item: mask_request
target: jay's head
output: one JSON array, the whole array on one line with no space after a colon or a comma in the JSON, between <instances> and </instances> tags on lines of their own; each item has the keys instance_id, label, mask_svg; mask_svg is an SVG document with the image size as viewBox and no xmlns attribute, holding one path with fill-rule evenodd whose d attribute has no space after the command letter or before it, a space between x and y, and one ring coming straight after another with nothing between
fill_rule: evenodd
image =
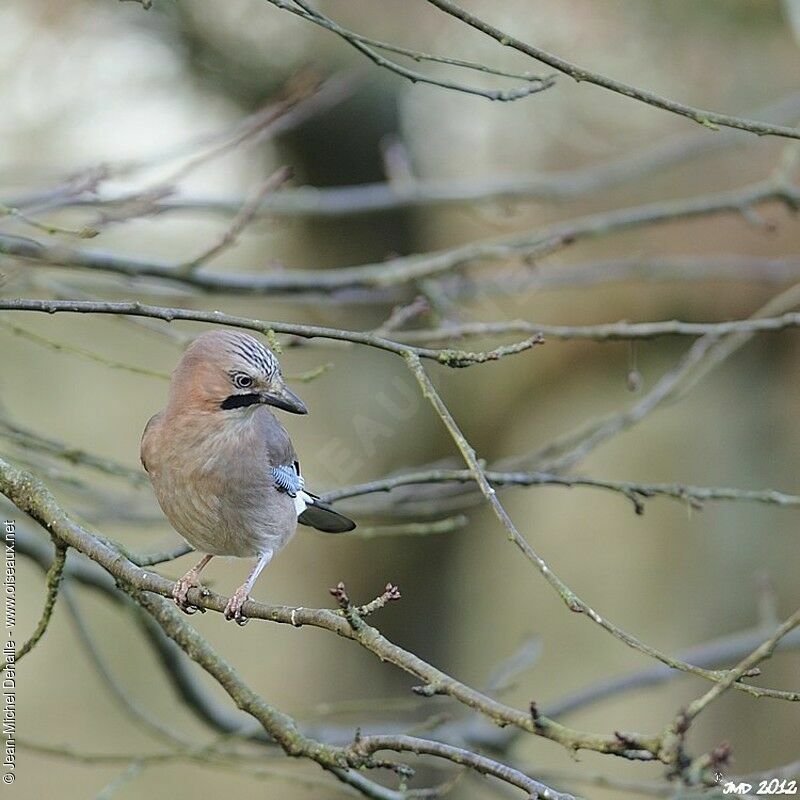
<instances>
[{"instance_id":1,"label":"jay's head","mask_svg":"<svg viewBox=\"0 0 800 800\"><path fill-rule=\"evenodd\" d=\"M295 414L307 414L307 409L303 402L286 386L277 360L272 352L252 336L236 331L220 330L205 333L196 338L187 349L172 375L169 406L178 411L185 410L217 411L221 413L242 414L241 410L263 404L269 405Z\"/></svg>"}]
</instances>

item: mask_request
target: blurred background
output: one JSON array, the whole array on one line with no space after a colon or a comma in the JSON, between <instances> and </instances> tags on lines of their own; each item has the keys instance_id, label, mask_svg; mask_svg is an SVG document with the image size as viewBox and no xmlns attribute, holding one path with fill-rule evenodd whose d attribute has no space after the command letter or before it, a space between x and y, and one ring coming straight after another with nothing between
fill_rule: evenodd
<instances>
[{"instance_id":1,"label":"blurred background","mask_svg":"<svg viewBox=\"0 0 800 800\"><path fill-rule=\"evenodd\" d=\"M209 141L304 81L329 79L308 115L270 138L231 148L181 175L172 198L246 199L281 164L294 168L293 187L456 180L476 184L627 162L665 146L687 155L574 197L406 206L385 212L322 216L285 213L258 219L204 271L260 274L290 268L335 269L535 229L584 214L742 187L765 178L786 156L787 140L705 131L678 117L560 76L556 87L509 104L405 81L372 65L341 39L258 0L157 2L149 12L132 2L30 0L0 6L0 203L8 204L106 164L102 191L110 195L168 180L196 142ZM418 324L520 318L550 325L661 319L711 320L747 317L799 277L797 220L777 204L758 208L758 219L729 215L643 228L579 243L537 263L480 263L458 284L407 286L382 298L204 294L174 283L51 267L7 256L0 261L1 296L126 299L358 330L378 328L396 305L425 292L432 308ZM467 524L434 536L328 537L303 528L256 585L257 600L310 607L332 605L327 589L343 579L352 597L366 603L391 580L404 594L375 620L385 635L471 685L486 686L495 667L536 636L538 658L502 695L509 704L546 706L601 680L652 664L564 606L508 541L493 515L478 502L466 504ZM619 494L577 488L533 487L500 495L523 535L562 577L600 613L647 642L669 653L768 621L770 603L783 618L798 606L798 509L758 504L649 500L642 516ZM138 470L138 443L145 421L164 404L167 375L201 324L146 325L117 318L0 314L0 452L41 473L67 509L108 536L141 553L177 543L147 487L45 455L19 437L22 429ZM797 81L800 53L786 7L770 0L639 2L479 0L469 8L529 41L600 72L704 108L795 124L800 112ZM45 639L19 667L17 797L32 797L331 797L341 790L333 780L319 786L183 761L150 764L133 778L124 762L92 761L88 756L156 753L163 746L131 721L102 684L62 602ZM590 453L576 471L598 478L798 491L800 378L798 334L792 331L755 337L685 394ZM586 420L635 405L686 352L690 339L666 338L637 344L550 341L531 352L463 371L431 366L433 378L478 454L490 463L531 454ZM322 492L447 459L460 466L452 442L399 359L373 349L284 340L283 371L293 377L330 364L315 380L293 384L312 413L287 420L310 486ZM435 714L459 718L456 703L414 698L411 679L352 644L320 631L256 624L240 629L209 613L194 622L264 698L303 721L380 730L385 719L424 731ZM189 262L224 235L231 217L203 211L111 215L93 206L55 210L46 221L70 231L96 225L100 234L86 242L0 216L0 231L168 264ZM549 71L465 28L424 3L348 1L319 4L344 27L417 49L487 62L510 72ZM135 703L201 745L216 737L178 700L128 614L86 591L74 596L110 668ZM794 706L730 692L700 718L689 739L694 754L730 741L736 774L780 766L800 757L800 716ZM662 686L625 693L563 717L580 729L658 731L707 685L681 676ZM658 781L660 769L581 752L578 761L546 739L518 737L513 758L540 771L596 772L633 781ZM785 266L669 281L646 270L656 259L731 259ZM582 264L643 263L645 278L557 286L539 278ZM40 615L44 587L38 567L20 557L18 630L29 632ZM781 653L764 666L763 685L796 689L800 652ZM248 568L243 562L217 560L205 576L222 593L240 584ZM499 794L486 780L460 781L450 796L471 800ZM418 519L414 511L391 519L353 501L363 527ZM316 767L276 762L282 775L321 777ZM562 782L593 798L620 797L620 791ZM421 767L419 786L443 781L451 770ZM189 569L191 554L160 569L172 578ZM514 84L477 74L469 79L486 86ZM468 349L487 349L498 340L477 340ZM138 366L144 373L117 368L102 360ZM211 695L227 698L198 672ZM419 67L441 77L444 67Z\"/></svg>"}]
</instances>

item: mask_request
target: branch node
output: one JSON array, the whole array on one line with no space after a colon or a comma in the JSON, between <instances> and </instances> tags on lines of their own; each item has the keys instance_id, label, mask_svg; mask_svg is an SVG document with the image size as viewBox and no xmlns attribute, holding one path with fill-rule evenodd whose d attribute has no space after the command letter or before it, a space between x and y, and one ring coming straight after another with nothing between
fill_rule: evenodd
<instances>
[{"instance_id":1,"label":"branch node","mask_svg":"<svg viewBox=\"0 0 800 800\"><path fill-rule=\"evenodd\" d=\"M342 611L347 611L350 607L350 599L347 593L344 582L339 581L336 586L329 589L330 594L336 599L337 603Z\"/></svg>"},{"instance_id":2,"label":"branch node","mask_svg":"<svg viewBox=\"0 0 800 800\"><path fill-rule=\"evenodd\" d=\"M432 697L440 694L444 694L447 692L442 687L434 683L422 685L412 687L411 691L415 694L424 697Z\"/></svg>"},{"instance_id":3,"label":"branch node","mask_svg":"<svg viewBox=\"0 0 800 800\"><path fill-rule=\"evenodd\" d=\"M732 748L729 742L723 741L709 753L711 767L715 769L728 765L732 754Z\"/></svg>"},{"instance_id":4,"label":"branch node","mask_svg":"<svg viewBox=\"0 0 800 800\"><path fill-rule=\"evenodd\" d=\"M532 700L529 705L531 719L535 727L538 728L542 725L541 713L535 700Z\"/></svg>"},{"instance_id":5,"label":"branch node","mask_svg":"<svg viewBox=\"0 0 800 800\"><path fill-rule=\"evenodd\" d=\"M368 603L359 607L355 610L359 617L365 617L381 609L391 602L401 599L401 593L398 587L391 583L387 583L383 592L377 597Z\"/></svg>"}]
</instances>

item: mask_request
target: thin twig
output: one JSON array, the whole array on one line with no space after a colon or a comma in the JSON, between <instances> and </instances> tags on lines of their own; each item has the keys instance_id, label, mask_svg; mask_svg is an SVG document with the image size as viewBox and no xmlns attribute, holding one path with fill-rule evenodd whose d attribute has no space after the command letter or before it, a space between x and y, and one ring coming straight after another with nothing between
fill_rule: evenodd
<instances>
[{"instance_id":1,"label":"thin twig","mask_svg":"<svg viewBox=\"0 0 800 800\"><path fill-rule=\"evenodd\" d=\"M131 556L132 561L141 567L154 566L165 562L169 562L174 560L193 551L193 549L187 542L182 542L169 549L140 555Z\"/></svg>"},{"instance_id":2,"label":"thin twig","mask_svg":"<svg viewBox=\"0 0 800 800\"><path fill-rule=\"evenodd\" d=\"M762 490L752 490L729 487L711 487L687 485L676 483L654 483L610 480L583 476L573 476L534 471L507 471L487 469L483 472L490 484L495 487L518 486L522 487L539 486L584 487L616 492L630 500L639 512L641 503L647 499L659 496L670 498L698 507L709 501L754 502L789 507L800 506L800 496L770 489ZM322 496L325 502L331 502L378 493L387 492L406 486L429 486L441 483L474 483L474 475L468 470L434 468L417 472L405 473L329 491ZM400 502L413 505L414 496L405 494Z\"/></svg>"},{"instance_id":3,"label":"thin twig","mask_svg":"<svg viewBox=\"0 0 800 800\"><path fill-rule=\"evenodd\" d=\"M265 179L253 194L243 205L222 236L218 241L194 258L179 267L183 273L190 275L200 266L218 255L235 244L239 236L254 218L265 197L272 193L282 186L293 174L291 169L287 167L282 167Z\"/></svg>"},{"instance_id":4,"label":"thin twig","mask_svg":"<svg viewBox=\"0 0 800 800\"><path fill-rule=\"evenodd\" d=\"M505 530L509 538L534 565L541 575L555 590L570 610L587 616L595 623L626 645L671 667L714 680L707 671L677 659L643 642L602 616L577 595L551 568L519 532L497 496L496 491L491 485L474 451L463 435L454 419L432 384L419 359L415 354L409 353L406 357L409 368L421 387L423 394L429 401L444 424L468 466L477 485ZM785 699L800 699L800 693L786 693ZM743 684L737 684L748 690L761 691Z\"/></svg>"},{"instance_id":5,"label":"thin twig","mask_svg":"<svg viewBox=\"0 0 800 800\"><path fill-rule=\"evenodd\" d=\"M399 185L387 182L359 184L350 186L289 188L264 200L258 213L271 216L304 217L337 217L442 205L484 204L517 201L564 201L612 188L708 153L743 143L741 132L726 130L711 138L704 132L694 132L670 138L639 151L586 167L526 176L491 177L483 179L416 179ZM165 197L154 201L153 206L158 214L173 211L204 212L236 215L246 200L241 197L183 195ZM49 207L75 206L94 207L122 204L130 201L130 195L91 194L70 186L51 194ZM765 107L754 110L753 115L777 122L793 122L800 112L800 95L795 93ZM5 204L23 207L41 202L41 195L5 199ZM318 103L331 89L324 83L312 101Z\"/></svg>"},{"instance_id":6,"label":"thin twig","mask_svg":"<svg viewBox=\"0 0 800 800\"><path fill-rule=\"evenodd\" d=\"M59 353L69 353L113 369L117 369L148 377L156 378L162 380L170 380L168 374L137 366L129 363L107 358L87 349L68 344L60 340L53 340L34 332L8 322L0 320L0 324L13 334L28 340L38 345L55 351Z\"/></svg>"},{"instance_id":7,"label":"thin twig","mask_svg":"<svg viewBox=\"0 0 800 800\"><path fill-rule=\"evenodd\" d=\"M774 633L763 642L751 653L743 659L729 671L725 678L712 687L703 695L691 703L682 714L685 722L691 722L711 703L727 691L738 681L755 667L766 659L770 658L779 642L792 631L800 625L800 609L778 626Z\"/></svg>"},{"instance_id":8,"label":"thin twig","mask_svg":"<svg viewBox=\"0 0 800 800\"><path fill-rule=\"evenodd\" d=\"M58 597L66 559L67 549L63 542L54 538L53 542L55 553L52 563L45 576L45 585L46 591L45 602L39 622L28 640L20 647L15 656L15 662L18 662L37 645L46 632L51 620L56 601ZM0 667L0 672L5 670L7 663L3 663Z\"/></svg>"},{"instance_id":9,"label":"thin twig","mask_svg":"<svg viewBox=\"0 0 800 800\"><path fill-rule=\"evenodd\" d=\"M521 76L526 82L522 87L510 90L490 90L446 79L438 79L410 69L381 55L378 50L392 52L420 61L429 61L497 75L509 75L491 67L471 62L431 55L372 39L346 29L302 0L294 0L293 4L280 0L266 0L271 4L328 30L340 37L378 66L416 83L423 83L458 92L479 96L489 100L507 102L518 100L551 87L554 83L553 77Z\"/></svg>"},{"instance_id":10,"label":"thin twig","mask_svg":"<svg viewBox=\"0 0 800 800\"><path fill-rule=\"evenodd\" d=\"M177 745L185 748L192 744L191 740L166 726L134 702L131 692L119 682L103 655L80 610L68 584L63 589L64 599L84 651L103 682L126 715L153 735L171 745Z\"/></svg>"},{"instance_id":11,"label":"thin twig","mask_svg":"<svg viewBox=\"0 0 800 800\"><path fill-rule=\"evenodd\" d=\"M129 468L112 460L95 455L81 448L73 447L59 440L44 436L34 431L20 426L0 417L0 436L27 450L34 450L57 458L74 465L84 466L105 474L124 479L137 486L145 486L148 482L147 477L142 471Z\"/></svg>"},{"instance_id":12,"label":"thin twig","mask_svg":"<svg viewBox=\"0 0 800 800\"><path fill-rule=\"evenodd\" d=\"M267 321L229 315L216 311L204 311L148 305L136 302L80 301L20 299L0 299L0 311L38 311L52 314L62 312L81 314L106 314L153 318L169 322L180 320L203 322L252 330L267 335L283 333L307 339L321 338L365 345L403 356L410 351L422 358L435 360L450 367L463 367L497 360L505 356L523 352L542 342L538 334L520 342L483 352L472 352L450 349L439 350L405 345L369 333L308 325Z\"/></svg>"},{"instance_id":13,"label":"thin twig","mask_svg":"<svg viewBox=\"0 0 800 800\"><path fill-rule=\"evenodd\" d=\"M504 467L518 467L530 462L544 470L559 472L572 468L597 447L619 433L639 423L657 408L680 399L710 371L751 339L753 330L729 332L725 337L709 334L695 341L677 365L667 373L632 407L581 426L577 429L559 438L544 448L530 455L505 460ZM754 321L784 313L800 304L800 284L791 287L773 298L750 317Z\"/></svg>"},{"instance_id":14,"label":"thin twig","mask_svg":"<svg viewBox=\"0 0 800 800\"><path fill-rule=\"evenodd\" d=\"M577 82L586 82L667 111L689 118L695 122L715 130L719 127L735 128L757 134L800 139L800 131L796 128L770 124L695 108L659 95L587 70L542 49L525 42L497 28L465 10L450 0L428 0L428 2L453 17L494 39L505 47L509 47L531 57L572 78Z\"/></svg>"},{"instance_id":15,"label":"thin twig","mask_svg":"<svg viewBox=\"0 0 800 800\"><path fill-rule=\"evenodd\" d=\"M478 322L444 326L439 329L403 331L396 332L397 338L410 343L423 342L429 344L475 337L484 337L504 334L539 333L548 338L568 340L577 339L600 341L609 341L639 339L651 339L668 336L702 337L707 335L719 337L735 333L744 334L781 331L800 326L800 313L790 312L776 317L756 318L715 322L693 322L674 320L635 323L623 322L573 326L543 324L521 320L505 322Z\"/></svg>"}]
</instances>

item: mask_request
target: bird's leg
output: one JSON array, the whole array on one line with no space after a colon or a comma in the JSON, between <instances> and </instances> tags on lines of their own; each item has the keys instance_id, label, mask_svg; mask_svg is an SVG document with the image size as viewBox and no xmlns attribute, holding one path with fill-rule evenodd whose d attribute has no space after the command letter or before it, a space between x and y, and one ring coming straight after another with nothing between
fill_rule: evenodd
<instances>
[{"instance_id":1,"label":"bird's leg","mask_svg":"<svg viewBox=\"0 0 800 800\"><path fill-rule=\"evenodd\" d=\"M273 551L265 551L260 557L244 584L238 588L230 598L224 611L225 618L229 620L233 619L240 625L246 624L247 620L242 613L242 608L244 604L249 598L249 594L260 573L267 565L270 561L273 555Z\"/></svg>"},{"instance_id":2,"label":"bird's leg","mask_svg":"<svg viewBox=\"0 0 800 800\"><path fill-rule=\"evenodd\" d=\"M206 554L200 561L181 578L177 581L173 589L173 598L180 609L186 613L191 614L195 613L198 609L188 603L188 591L192 588L200 587L199 575L202 570L214 556Z\"/></svg>"}]
</instances>

